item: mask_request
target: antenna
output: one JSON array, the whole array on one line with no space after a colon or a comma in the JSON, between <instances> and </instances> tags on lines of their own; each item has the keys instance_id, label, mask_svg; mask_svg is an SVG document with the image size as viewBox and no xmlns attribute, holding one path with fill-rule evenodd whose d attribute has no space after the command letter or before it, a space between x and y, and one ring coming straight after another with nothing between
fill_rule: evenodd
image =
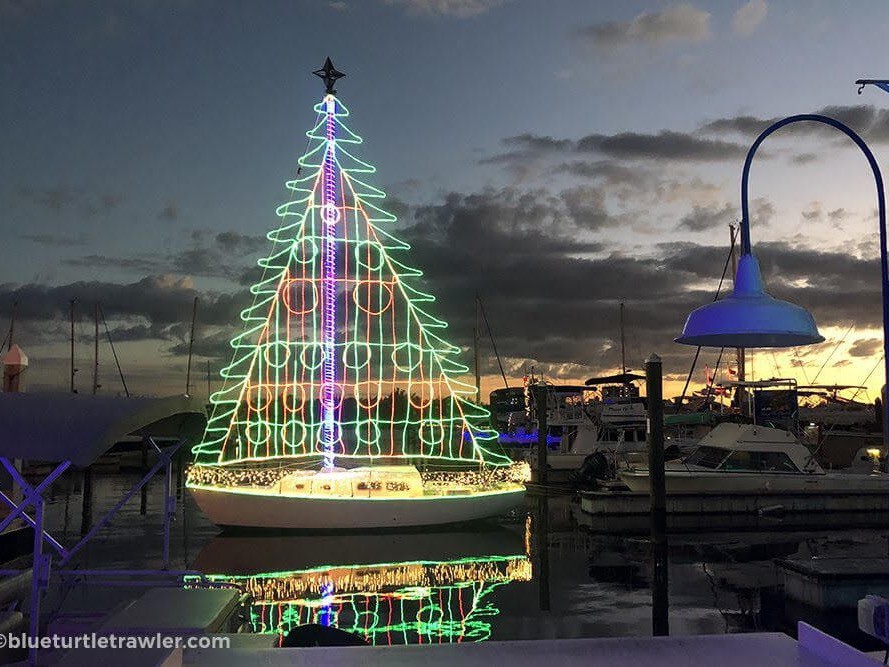
<instances>
[{"instance_id":1,"label":"antenna","mask_svg":"<svg viewBox=\"0 0 889 667\"><path fill-rule=\"evenodd\" d=\"M10 351L13 344L15 319L16 315L16 310L18 305L18 301L13 301L11 317L10 325L8 335L7 351Z\"/></svg>"},{"instance_id":2,"label":"antenna","mask_svg":"<svg viewBox=\"0 0 889 667\"><path fill-rule=\"evenodd\" d=\"M626 374L627 370L625 356L625 343L624 320L624 303L620 301L620 333L621 355L621 370L622 374Z\"/></svg>"}]
</instances>

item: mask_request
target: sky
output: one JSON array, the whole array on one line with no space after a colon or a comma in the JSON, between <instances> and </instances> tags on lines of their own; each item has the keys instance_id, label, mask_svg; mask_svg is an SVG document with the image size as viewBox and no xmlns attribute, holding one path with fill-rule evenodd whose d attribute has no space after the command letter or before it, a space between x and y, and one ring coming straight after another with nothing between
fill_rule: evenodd
<instances>
[{"instance_id":1,"label":"sky","mask_svg":"<svg viewBox=\"0 0 889 667\"><path fill-rule=\"evenodd\" d=\"M351 112L350 127L365 139L359 155L377 167L373 182L388 193L387 207L400 218L392 231L409 242L451 341L467 350L464 362L471 365L475 292L479 293L510 384L518 384L529 367L553 382L574 382L619 368L618 305L624 302L628 366L637 370L652 351L663 357L668 395L681 391L695 349L674 343L690 310L713 299L729 249L729 225L739 220L739 178L747 148L771 120L797 113L824 113L846 122L868 142L884 170L889 164L889 95L871 86L858 95L855 79L889 77L883 33L889 9L881 0L840 3L821 1L614 2L511 0L118 0L112 1L0 0L0 310L0 338L4 337L16 301L15 339L32 359L24 385L31 391L67 389L69 381L69 302L76 298L76 386L82 392L91 388L94 303L99 302L131 393L159 395L184 392L192 303L198 297L193 393L206 393L207 368L213 388L250 297L255 263L268 249L265 233L279 225L274 209L287 200L283 183L293 176L324 87L312 73L328 55L346 75L336 88ZM800 123L765 140L750 171L751 234L770 292L810 309L827 341L817 346L751 354L748 375L868 385L871 399L882 384L879 257L874 179L860 151L838 132ZM100 348L100 392L122 391L109 344ZM489 344L482 347L483 395L502 384ZM691 386L701 385L718 352L705 349Z\"/></svg>"}]
</instances>

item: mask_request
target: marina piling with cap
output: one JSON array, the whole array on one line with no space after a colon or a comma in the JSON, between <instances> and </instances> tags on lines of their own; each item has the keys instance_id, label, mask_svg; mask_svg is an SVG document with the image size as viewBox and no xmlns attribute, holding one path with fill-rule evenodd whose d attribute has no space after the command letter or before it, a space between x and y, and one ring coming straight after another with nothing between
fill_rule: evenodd
<instances>
[{"instance_id":1,"label":"marina piling with cap","mask_svg":"<svg viewBox=\"0 0 889 667\"><path fill-rule=\"evenodd\" d=\"M652 589L652 631L655 636L669 635L668 560L666 525L666 498L664 456L663 419L662 360L655 354L651 354L645 363L647 405L648 417L648 441L650 496L651 536L653 564Z\"/></svg>"}]
</instances>

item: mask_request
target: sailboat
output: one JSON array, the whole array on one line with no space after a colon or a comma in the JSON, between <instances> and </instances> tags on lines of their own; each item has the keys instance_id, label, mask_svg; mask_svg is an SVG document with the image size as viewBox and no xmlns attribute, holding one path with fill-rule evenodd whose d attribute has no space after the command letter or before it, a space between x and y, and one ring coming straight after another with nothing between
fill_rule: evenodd
<instances>
[{"instance_id":1,"label":"sailboat","mask_svg":"<svg viewBox=\"0 0 889 667\"><path fill-rule=\"evenodd\" d=\"M363 140L344 124L349 112L332 87L342 75L329 60L316 73L327 85L296 178L286 184L293 198L277 210L282 226L267 235L273 246L268 257L258 263L265 273L252 290L256 300L242 314L245 330L232 340L233 360L222 372L223 387L211 397L213 409L203 440L194 448L195 460L186 482L201 509L217 525L302 529L396 528L467 521L503 514L521 502L529 470L500 451L487 410L471 400L475 388L459 379L470 371L456 359L460 349L443 339L446 323L431 314L434 297L420 289L421 272L408 264L409 245L391 233L396 218L382 208L383 192L363 180L376 169L351 153Z\"/></svg>"}]
</instances>

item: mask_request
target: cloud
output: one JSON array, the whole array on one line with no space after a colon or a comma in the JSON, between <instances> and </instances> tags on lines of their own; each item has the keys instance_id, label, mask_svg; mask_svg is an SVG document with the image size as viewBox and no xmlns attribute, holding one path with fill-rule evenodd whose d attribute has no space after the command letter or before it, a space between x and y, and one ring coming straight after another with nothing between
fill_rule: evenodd
<instances>
[{"instance_id":1,"label":"cloud","mask_svg":"<svg viewBox=\"0 0 889 667\"><path fill-rule=\"evenodd\" d=\"M86 245L88 241L88 236L81 234L74 236L68 236L56 234L47 234L35 233L33 234L20 234L16 237L23 240L46 246L57 246L64 247L81 246Z\"/></svg>"},{"instance_id":2,"label":"cloud","mask_svg":"<svg viewBox=\"0 0 889 667\"><path fill-rule=\"evenodd\" d=\"M690 213L686 214L681 220L676 229L683 229L695 232L705 231L717 227L725 227L737 219L737 210L728 203L721 207L717 206L701 206L695 205Z\"/></svg>"},{"instance_id":3,"label":"cloud","mask_svg":"<svg viewBox=\"0 0 889 667\"><path fill-rule=\"evenodd\" d=\"M652 181L651 174L637 168L632 168L613 160L583 161L578 160L559 164L555 167L555 172L568 174L586 179L601 179L605 184L613 186L621 186L628 185L638 187L650 185Z\"/></svg>"},{"instance_id":4,"label":"cloud","mask_svg":"<svg viewBox=\"0 0 889 667\"><path fill-rule=\"evenodd\" d=\"M175 202L170 201L166 205L158 214L157 219L165 221L174 221L178 219L180 214L178 206Z\"/></svg>"},{"instance_id":5,"label":"cloud","mask_svg":"<svg viewBox=\"0 0 889 667\"><path fill-rule=\"evenodd\" d=\"M734 13L731 23L732 29L736 34L746 36L752 34L756 29L764 20L767 14L767 5L765 0L750 0Z\"/></svg>"},{"instance_id":6,"label":"cloud","mask_svg":"<svg viewBox=\"0 0 889 667\"><path fill-rule=\"evenodd\" d=\"M66 265L93 268L107 268L142 274L170 273L187 275L224 278L237 282L261 251L269 247L269 241L263 236L249 236L230 231L214 233L210 230L196 230L191 233L192 247L184 248L173 254L148 254L125 257L117 257L95 254L63 260Z\"/></svg>"},{"instance_id":7,"label":"cloud","mask_svg":"<svg viewBox=\"0 0 889 667\"><path fill-rule=\"evenodd\" d=\"M605 48L619 47L634 43L649 44L659 44L675 42L698 42L707 40L712 36L709 23L711 16L709 12L698 9L688 2L668 7L658 12L642 12L630 21L597 23L582 29L581 34L589 39L594 45Z\"/></svg>"},{"instance_id":8,"label":"cloud","mask_svg":"<svg viewBox=\"0 0 889 667\"><path fill-rule=\"evenodd\" d=\"M758 225L767 225L771 223L774 217L776 211L774 205L766 198L759 197L752 201L752 210L751 214L752 222Z\"/></svg>"},{"instance_id":9,"label":"cloud","mask_svg":"<svg viewBox=\"0 0 889 667\"><path fill-rule=\"evenodd\" d=\"M560 196L565 205L568 214L579 228L591 230L595 230L618 224L619 220L608 212L606 204L606 194L604 188L588 186L579 186L564 190Z\"/></svg>"},{"instance_id":10,"label":"cloud","mask_svg":"<svg viewBox=\"0 0 889 667\"><path fill-rule=\"evenodd\" d=\"M386 4L403 7L411 14L426 16L447 16L459 18L467 18L479 15L508 2L510 0L384 0Z\"/></svg>"},{"instance_id":11,"label":"cloud","mask_svg":"<svg viewBox=\"0 0 889 667\"><path fill-rule=\"evenodd\" d=\"M94 269L118 269L142 274L156 271L163 268L161 260L144 257L114 257L96 254L91 254L86 256L64 259L62 263L69 266L81 267Z\"/></svg>"},{"instance_id":12,"label":"cloud","mask_svg":"<svg viewBox=\"0 0 889 667\"><path fill-rule=\"evenodd\" d=\"M889 142L889 109L877 108L871 105L838 106L834 105L818 109L814 113L834 118L847 125L860 134L868 141L877 142ZM740 115L712 120L700 126L700 132L721 134L732 133L751 138L756 137L771 124L779 120L779 117L761 118L749 115ZM775 137L786 136L816 136L822 138L841 138L840 133L826 125L814 122L799 122L778 131Z\"/></svg>"},{"instance_id":13,"label":"cloud","mask_svg":"<svg viewBox=\"0 0 889 667\"><path fill-rule=\"evenodd\" d=\"M650 351L661 353L668 373L684 372L694 350L671 343L691 310L711 300L728 252L728 244L664 243L644 255L613 251L596 232L625 222L607 206L606 184L584 183L556 193L546 189L493 188L469 194L452 192L424 205L412 207L399 225L399 233L413 248L398 259L423 270L422 285L437 298L434 313L449 323L447 338L458 346L471 347L475 291L481 294L498 347L508 368L520 372L528 361L552 377L576 377L617 367L615 347L619 302L625 301L630 364L636 368ZM133 270L176 265L185 269L227 272L246 283L225 293L199 291L190 279L174 271L155 271L121 283L97 281L55 285L0 285L0 303L20 302L21 340L42 340L59 345L59 358L64 356L68 302L73 296L82 300L77 315L87 322L90 302L101 301L116 339L130 341L158 341L159 355L184 355L193 298L199 295L197 354L224 360L231 353L227 343L240 327L239 313L251 303L249 257L262 243L261 237L199 229L190 240L192 244L173 257L81 258L93 267L114 261ZM770 293L810 309L821 328L856 322L862 327L879 327L879 261L836 252L823 252L782 243L758 242L756 249ZM621 178L621 172L591 161L586 166L609 177ZM709 203L713 215L730 212L728 205L721 201ZM769 206L752 203L754 213Z\"/></svg>"},{"instance_id":14,"label":"cloud","mask_svg":"<svg viewBox=\"0 0 889 667\"><path fill-rule=\"evenodd\" d=\"M205 247L210 244L215 244L220 252L230 255L241 256L254 254L268 247L270 243L264 235L245 235L232 231L220 232L213 235L211 230L196 230L191 234L193 241Z\"/></svg>"},{"instance_id":15,"label":"cloud","mask_svg":"<svg viewBox=\"0 0 889 667\"><path fill-rule=\"evenodd\" d=\"M798 165L802 165L811 163L816 161L820 158L818 154L809 152L810 153L802 153L796 154L791 157L791 162Z\"/></svg>"},{"instance_id":16,"label":"cloud","mask_svg":"<svg viewBox=\"0 0 889 667\"><path fill-rule=\"evenodd\" d=\"M0 0L0 18L18 18L26 15L46 4L43 0Z\"/></svg>"},{"instance_id":17,"label":"cloud","mask_svg":"<svg viewBox=\"0 0 889 667\"><path fill-rule=\"evenodd\" d=\"M665 160L695 162L708 162L740 159L746 152L746 147L740 144L690 133L664 130L657 133L645 133L627 132L609 135L601 134L591 134L576 140L537 135L527 133L503 139L501 143L508 149L504 152L480 159L479 164L501 164L513 170L535 164L542 160L556 156L563 157L580 154L598 154L614 160ZM581 175L597 172L604 176L607 170L615 174L620 167L615 163L589 163L568 161L561 169Z\"/></svg>"},{"instance_id":18,"label":"cloud","mask_svg":"<svg viewBox=\"0 0 889 667\"><path fill-rule=\"evenodd\" d=\"M83 217L88 218L92 217L99 213L108 214L122 202L122 196L112 193L90 193L81 188L68 185L60 185L47 188L36 188L29 186L19 186L17 193L20 199L31 205L52 211L53 213L74 212Z\"/></svg>"},{"instance_id":19,"label":"cloud","mask_svg":"<svg viewBox=\"0 0 889 667\"><path fill-rule=\"evenodd\" d=\"M851 357L871 357L877 354L882 348L883 341L878 338L870 338L866 339L857 339L850 347L848 353Z\"/></svg>"},{"instance_id":20,"label":"cloud","mask_svg":"<svg viewBox=\"0 0 889 667\"><path fill-rule=\"evenodd\" d=\"M811 202L801 213L802 218L807 221L816 221L822 219L823 215L822 206L821 202L816 200Z\"/></svg>"},{"instance_id":21,"label":"cloud","mask_svg":"<svg viewBox=\"0 0 889 667\"><path fill-rule=\"evenodd\" d=\"M648 134L629 132L612 135L591 134L581 138L577 143L577 150L583 152L598 152L611 157L625 159L660 159L707 162L734 159L744 155L745 149L739 144L716 139L701 138L691 134L667 130L663 130L656 134Z\"/></svg>"},{"instance_id":22,"label":"cloud","mask_svg":"<svg viewBox=\"0 0 889 667\"><path fill-rule=\"evenodd\" d=\"M81 194L78 190L65 186L36 190L27 186L19 188L19 195L30 202L57 212L72 205L79 200Z\"/></svg>"},{"instance_id":23,"label":"cloud","mask_svg":"<svg viewBox=\"0 0 889 667\"><path fill-rule=\"evenodd\" d=\"M341 0L330 0L327 4L328 7L337 11L345 11L349 9L348 3Z\"/></svg>"},{"instance_id":24,"label":"cloud","mask_svg":"<svg viewBox=\"0 0 889 667\"><path fill-rule=\"evenodd\" d=\"M846 218L848 217L848 211L844 208L841 207L830 211L827 214L828 219L836 226Z\"/></svg>"}]
</instances>

